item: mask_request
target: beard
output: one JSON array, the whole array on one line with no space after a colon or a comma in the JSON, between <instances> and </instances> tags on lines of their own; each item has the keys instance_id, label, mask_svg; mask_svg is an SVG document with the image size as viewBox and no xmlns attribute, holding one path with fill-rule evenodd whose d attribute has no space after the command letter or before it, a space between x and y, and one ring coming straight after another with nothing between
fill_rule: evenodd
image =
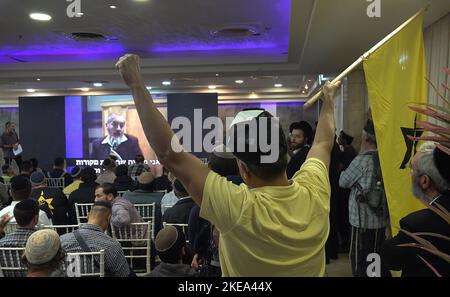
<instances>
[{"instance_id":1,"label":"beard","mask_svg":"<svg viewBox=\"0 0 450 297\"><path fill-rule=\"evenodd\" d=\"M412 184L412 192L415 197L421 199L425 199L426 197L426 195L422 188L420 187L419 183L419 179L416 177L415 177Z\"/></svg>"}]
</instances>

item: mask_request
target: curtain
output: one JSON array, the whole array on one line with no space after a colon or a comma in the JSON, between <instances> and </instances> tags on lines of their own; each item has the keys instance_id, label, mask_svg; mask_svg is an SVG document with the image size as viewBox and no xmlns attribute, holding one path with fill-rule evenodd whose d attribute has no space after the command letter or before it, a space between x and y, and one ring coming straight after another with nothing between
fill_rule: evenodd
<instances>
[{"instance_id":1,"label":"curtain","mask_svg":"<svg viewBox=\"0 0 450 297\"><path fill-rule=\"evenodd\" d=\"M441 69L444 67L450 68L450 13L449 13L425 29L424 34L425 49L426 53L427 77L439 90L446 98L450 98L450 92L443 87L442 86L442 82L450 86L450 75L448 75ZM428 92L428 102L435 105L443 106L444 102L429 85ZM429 118L430 122L437 122L434 118Z\"/></svg>"}]
</instances>

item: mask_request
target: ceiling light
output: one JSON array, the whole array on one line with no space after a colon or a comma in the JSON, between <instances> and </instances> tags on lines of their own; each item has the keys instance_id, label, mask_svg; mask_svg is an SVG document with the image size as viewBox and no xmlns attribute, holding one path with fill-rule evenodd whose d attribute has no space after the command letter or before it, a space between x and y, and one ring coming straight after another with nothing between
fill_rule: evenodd
<instances>
[{"instance_id":1,"label":"ceiling light","mask_svg":"<svg viewBox=\"0 0 450 297\"><path fill-rule=\"evenodd\" d=\"M305 85L305 90L308 90L308 85Z\"/></svg>"},{"instance_id":2,"label":"ceiling light","mask_svg":"<svg viewBox=\"0 0 450 297\"><path fill-rule=\"evenodd\" d=\"M306 91L302 91L303 95L305 92Z\"/></svg>"},{"instance_id":3,"label":"ceiling light","mask_svg":"<svg viewBox=\"0 0 450 297\"><path fill-rule=\"evenodd\" d=\"M102 87L103 85L104 84L100 83L96 82L98 83L93 83L93 86L98 87Z\"/></svg>"},{"instance_id":4,"label":"ceiling light","mask_svg":"<svg viewBox=\"0 0 450 297\"><path fill-rule=\"evenodd\" d=\"M87 88L81 88L81 91L86 92L87 92L91 89Z\"/></svg>"},{"instance_id":5,"label":"ceiling light","mask_svg":"<svg viewBox=\"0 0 450 297\"><path fill-rule=\"evenodd\" d=\"M118 7L114 5L111 5L110 8L112 9L116 9Z\"/></svg>"},{"instance_id":6,"label":"ceiling light","mask_svg":"<svg viewBox=\"0 0 450 297\"><path fill-rule=\"evenodd\" d=\"M151 86L147 86L146 88L147 90L151 90L153 88Z\"/></svg>"},{"instance_id":7,"label":"ceiling light","mask_svg":"<svg viewBox=\"0 0 450 297\"><path fill-rule=\"evenodd\" d=\"M163 81L162 84L166 86L172 85L171 84L171 82L169 81Z\"/></svg>"},{"instance_id":8,"label":"ceiling light","mask_svg":"<svg viewBox=\"0 0 450 297\"><path fill-rule=\"evenodd\" d=\"M35 89L27 89L26 91L29 93L34 93L35 91Z\"/></svg>"},{"instance_id":9,"label":"ceiling light","mask_svg":"<svg viewBox=\"0 0 450 297\"><path fill-rule=\"evenodd\" d=\"M258 95L254 92L252 92L249 97L252 98L258 98Z\"/></svg>"},{"instance_id":10,"label":"ceiling light","mask_svg":"<svg viewBox=\"0 0 450 297\"><path fill-rule=\"evenodd\" d=\"M215 76L218 77L219 75L219 73L216 73Z\"/></svg>"},{"instance_id":11,"label":"ceiling light","mask_svg":"<svg viewBox=\"0 0 450 297\"><path fill-rule=\"evenodd\" d=\"M274 87L279 88L283 87L283 85L279 83L278 84L274 84Z\"/></svg>"},{"instance_id":12,"label":"ceiling light","mask_svg":"<svg viewBox=\"0 0 450 297\"><path fill-rule=\"evenodd\" d=\"M42 79L38 78L35 80L39 81Z\"/></svg>"},{"instance_id":13,"label":"ceiling light","mask_svg":"<svg viewBox=\"0 0 450 297\"><path fill-rule=\"evenodd\" d=\"M52 19L52 17L50 15L42 13L33 13L29 14L30 18L34 20L43 21L48 21Z\"/></svg>"},{"instance_id":14,"label":"ceiling light","mask_svg":"<svg viewBox=\"0 0 450 297\"><path fill-rule=\"evenodd\" d=\"M214 85L209 85L208 88L211 89L216 89L216 86Z\"/></svg>"},{"instance_id":15,"label":"ceiling light","mask_svg":"<svg viewBox=\"0 0 450 297\"><path fill-rule=\"evenodd\" d=\"M240 84L244 83L244 81L242 80L235 80L235 83Z\"/></svg>"}]
</instances>

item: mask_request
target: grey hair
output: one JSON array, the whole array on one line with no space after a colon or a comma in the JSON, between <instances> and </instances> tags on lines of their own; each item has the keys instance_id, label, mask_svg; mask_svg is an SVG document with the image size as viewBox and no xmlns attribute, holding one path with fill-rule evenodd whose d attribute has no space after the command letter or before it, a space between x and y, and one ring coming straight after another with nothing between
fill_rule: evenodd
<instances>
[{"instance_id":1,"label":"grey hair","mask_svg":"<svg viewBox=\"0 0 450 297\"><path fill-rule=\"evenodd\" d=\"M375 135L367 133L367 132L363 130L362 133L362 137L363 141L367 142L376 146L377 146L376 138Z\"/></svg>"},{"instance_id":2,"label":"grey hair","mask_svg":"<svg viewBox=\"0 0 450 297\"><path fill-rule=\"evenodd\" d=\"M106 124L110 124L112 122L118 117L123 117L122 115L118 114L113 114L109 115L107 119Z\"/></svg>"},{"instance_id":3,"label":"grey hair","mask_svg":"<svg viewBox=\"0 0 450 297\"><path fill-rule=\"evenodd\" d=\"M416 168L417 176L421 176L426 175L432 180L435 188L439 193L445 193L449 189L450 185L442 176L439 172L434 162L433 157L433 151L426 150L422 155L417 162Z\"/></svg>"},{"instance_id":4,"label":"grey hair","mask_svg":"<svg viewBox=\"0 0 450 297\"><path fill-rule=\"evenodd\" d=\"M433 152L436 146L434 142L428 141L420 145L419 149L418 147L418 152L423 153L429 152Z\"/></svg>"}]
</instances>

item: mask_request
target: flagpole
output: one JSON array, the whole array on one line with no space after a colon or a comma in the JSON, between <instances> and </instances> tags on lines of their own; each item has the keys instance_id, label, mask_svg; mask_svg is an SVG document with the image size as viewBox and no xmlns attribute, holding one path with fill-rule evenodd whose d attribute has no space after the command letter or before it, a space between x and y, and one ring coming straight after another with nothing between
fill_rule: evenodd
<instances>
[{"instance_id":1,"label":"flagpole","mask_svg":"<svg viewBox=\"0 0 450 297\"><path fill-rule=\"evenodd\" d=\"M425 5L427 6L421 8L418 12L411 17L396 29L380 41L368 51L361 56L346 69L334 79L332 81L333 84L345 77L365 60L374 52L394 36L411 22L417 17L424 12L429 8L430 4ZM316 102L323 94L321 89L317 93L304 104L304 109L308 108Z\"/></svg>"}]
</instances>

